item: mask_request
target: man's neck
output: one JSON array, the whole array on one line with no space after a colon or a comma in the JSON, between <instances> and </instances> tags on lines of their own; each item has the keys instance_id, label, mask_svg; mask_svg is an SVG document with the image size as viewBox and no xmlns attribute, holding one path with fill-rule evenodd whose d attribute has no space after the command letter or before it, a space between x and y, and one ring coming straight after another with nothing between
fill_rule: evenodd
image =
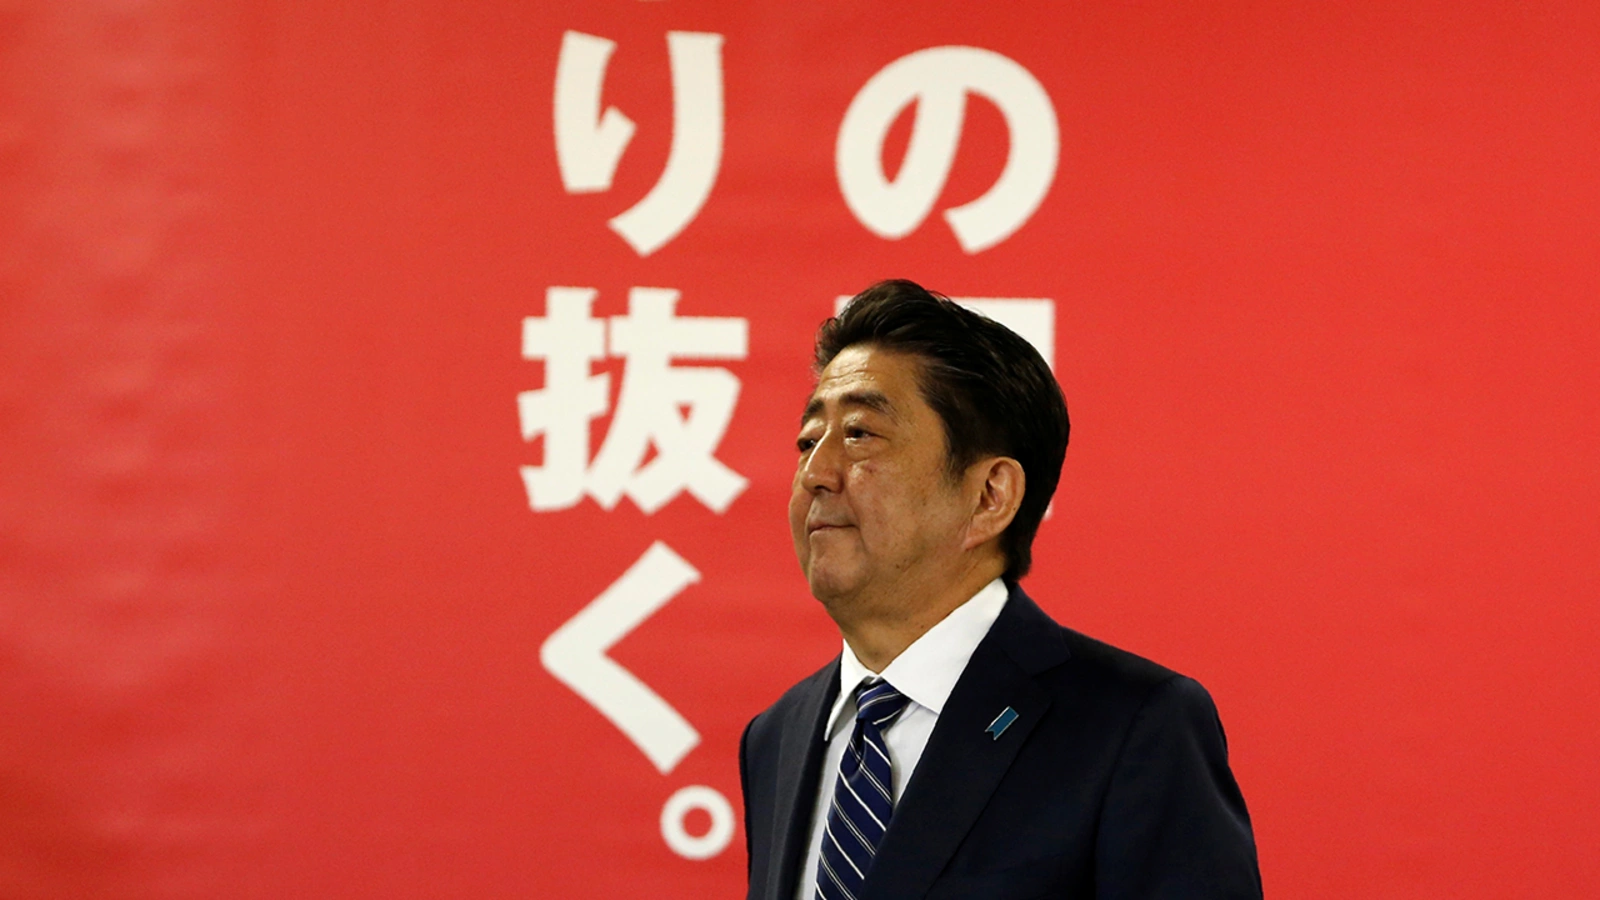
<instances>
[{"instance_id":1,"label":"man's neck","mask_svg":"<svg viewBox=\"0 0 1600 900\"><path fill-rule=\"evenodd\" d=\"M880 673L911 644L1004 572L1003 561L984 561L961 570L955 579L945 579L942 585L904 585L894 594L877 598L863 597L830 609L843 637L860 662L873 672Z\"/></svg>"}]
</instances>

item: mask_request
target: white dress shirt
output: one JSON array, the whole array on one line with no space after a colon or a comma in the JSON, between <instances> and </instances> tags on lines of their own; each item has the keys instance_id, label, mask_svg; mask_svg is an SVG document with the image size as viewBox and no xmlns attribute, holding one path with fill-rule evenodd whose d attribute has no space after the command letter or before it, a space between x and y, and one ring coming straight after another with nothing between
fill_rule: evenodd
<instances>
[{"instance_id":1,"label":"white dress shirt","mask_svg":"<svg viewBox=\"0 0 1600 900\"><path fill-rule=\"evenodd\" d=\"M827 744L813 814L808 849L800 876L796 900L814 900L816 876L829 805L835 790L841 760L854 729L856 707L853 694L861 683L885 680L911 701L883 734L892 765L891 796L897 804L919 761L943 707L975 649L998 618L1009 594L1003 582L996 578L910 645L880 673L874 673L859 661L847 643L843 647L840 669L840 690L829 717L823 737Z\"/></svg>"}]
</instances>

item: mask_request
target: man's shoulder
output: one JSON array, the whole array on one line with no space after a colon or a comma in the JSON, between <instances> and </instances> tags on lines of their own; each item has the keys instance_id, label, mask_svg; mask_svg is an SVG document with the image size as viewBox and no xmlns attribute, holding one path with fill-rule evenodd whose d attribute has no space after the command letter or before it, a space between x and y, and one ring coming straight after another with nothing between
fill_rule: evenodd
<instances>
[{"instance_id":1,"label":"man's shoulder","mask_svg":"<svg viewBox=\"0 0 1600 900\"><path fill-rule=\"evenodd\" d=\"M1196 735L1215 733L1221 739L1220 725L1212 697L1197 681L1145 657L1059 624L1016 588L1006 611L996 625L997 644L1015 665L1027 673L1028 683L1049 700L1030 741L1055 753L1090 753L1100 771L1107 771L1133 734L1159 735L1151 741L1168 746L1183 746ZM986 657L994 667L984 673L967 673L983 680L1005 679L1008 666L991 653Z\"/></svg>"},{"instance_id":2,"label":"man's shoulder","mask_svg":"<svg viewBox=\"0 0 1600 900\"><path fill-rule=\"evenodd\" d=\"M1013 588L1011 604L1018 608L1012 611L1021 627L1049 634L1052 642L1058 641L1063 651L1059 662L1036 676L1043 685L1071 691L1091 690L1106 699L1122 699L1138 703L1162 686L1177 682L1193 683L1192 679L1166 666L1140 655L1061 624L1018 588Z\"/></svg>"},{"instance_id":3,"label":"man's shoulder","mask_svg":"<svg viewBox=\"0 0 1600 900\"><path fill-rule=\"evenodd\" d=\"M1106 678L1146 687L1151 687L1183 675L1153 660L1064 626L1058 625L1077 665L1087 670L1102 672Z\"/></svg>"}]
</instances>

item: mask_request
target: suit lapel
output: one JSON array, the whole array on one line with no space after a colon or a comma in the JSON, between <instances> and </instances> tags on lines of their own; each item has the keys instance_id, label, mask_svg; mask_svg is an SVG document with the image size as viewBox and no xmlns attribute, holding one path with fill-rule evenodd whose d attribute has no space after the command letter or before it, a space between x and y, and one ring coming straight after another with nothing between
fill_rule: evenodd
<instances>
[{"instance_id":1,"label":"suit lapel","mask_svg":"<svg viewBox=\"0 0 1600 900\"><path fill-rule=\"evenodd\" d=\"M773 900L790 900L795 896L810 835L810 820L818 790L825 747L822 738L827 716L838 693L840 660L836 660L811 678L804 697L783 727L777 772L794 774L779 785L776 795L773 821L788 824L780 837L764 896Z\"/></svg>"},{"instance_id":2,"label":"suit lapel","mask_svg":"<svg viewBox=\"0 0 1600 900\"><path fill-rule=\"evenodd\" d=\"M1027 738L1050 706L1050 696L1035 683L1034 675L1062 662L1068 655L1057 626L1014 585L1006 606L990 632L979 645L947 701L880 848L864 886L862 900L897 900L923 897L981 813ZM1007 706L1018 714L998 738L985 730Z\"/></svg>"}]
</instances>

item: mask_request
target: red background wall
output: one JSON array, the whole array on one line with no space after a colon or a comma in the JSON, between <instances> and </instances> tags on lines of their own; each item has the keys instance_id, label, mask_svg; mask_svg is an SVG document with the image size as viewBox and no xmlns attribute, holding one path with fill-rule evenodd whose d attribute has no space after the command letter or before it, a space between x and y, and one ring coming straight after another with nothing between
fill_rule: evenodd
<instances>
[{"instance_id":1,"label":"red background wall","mask_svg":"<svg viewBox=\"0 0 1600 900\"><path fill-rule=\"evenodd\" d=\"M22 1L0 6L0 897L735 897L743 891L743 833L707 861L681 859L661 838L661 806L684 785L707 785L737 805L736 739L748 718L836 651L837 637L792 564L783 514L811 332L840 295L895 275L959 296L1050 298L1055 305L1055 365L1075 420L1064 478L1026 586L1060 621L1195 675L1216 695L1255 825L1267 891L1281 897L1594 897L1600 674L1600 401L1600 14L1592 3L811 3L606 0L590 3L225 4ZM679 289L679 315L745 320L744 358L682 363L727 369L742 389L716 457L750 483L722 513L686 494L648 515L630 500L534 513L517 472L543 452L520 435L516 395L544 385L544 364L521 357L522 319L543 316L550 286L593 286L596 316L622 315L635 285ZM864 228L840 195L833 150L844 111L872 76L907 53L952 44L1002 53L1039 80L1059 120L1060 163L1037 211L996 247L965 253L938 213L984 194L1010 152L1007 121L995 104L971 97L953 171L931 217L898 241ZM541 665L540 645L661 540L701 574L610 653L690 722L702 740L665 775L621 731ZM674 139L667 31L722 35L723 151L707 201L677 237L643 257L605 224L652 189ZM608 192L569 194L559 173L551 111L564 32L615 41L602 96L638 124ZM889 134L890 173L913 127L907 113ZM614 396L627 366L606 359Z\"/></svg>"}]
</instances>

